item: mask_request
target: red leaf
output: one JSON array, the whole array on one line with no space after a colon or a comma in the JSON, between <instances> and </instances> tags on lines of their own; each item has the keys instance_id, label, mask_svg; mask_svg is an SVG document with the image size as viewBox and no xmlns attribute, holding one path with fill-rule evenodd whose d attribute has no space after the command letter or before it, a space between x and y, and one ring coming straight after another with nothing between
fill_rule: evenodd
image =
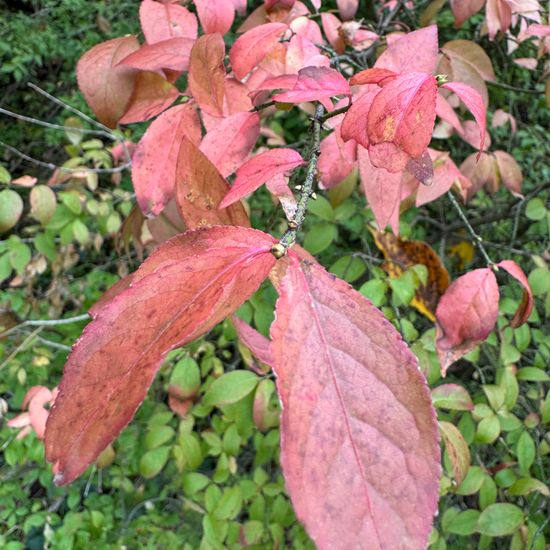
<instances>
[{"instance_id":1,"label":"red leaf","mask_svg":"<svg viewBox=\"0 0 550 550\"><path fill-rule=\"evenodd\" d=\"M407 73L398 77L383 87L373 100L367 119L367 130L370 143L369 150L371 161L374 165L392 172L402 171L410 158L419 158L424 154L431 139L435 121L435 113L437 86L435 78L425 73Z\"/></svg>"},{"instance_id":2,"label":"red leaf","mask_svg":"<svg viewBox=\"0 0 550 550\"><path fill-rule=\"evenodd\" d=\"M183 7L176 4L166 4L152 0L143 0L140 6L139 14L141 26L146 40L148 44L152 44L173 38L189 38L194 40L197 38L198 26L196 16Z\"/></svg>"},{"instance_id":3,"label":"red leaf","mask_svg":"<svg viewBox=\"0 0 550 550\"><path fill-rule=\"evenodd\" d=\"M259 117L258 113L242 112L230 116L224 119L214 128L208 132L203 139L200 148L213 163L225 178L236 170L247 159L259 136Z\"/></svg>"},{"instance_id":4,"label":"red leaf","mask_svg":"<svg viewBox=\"0 0 550 550\"><path fill-rule=\"evenodd\" d=\"M211 161L188 139L183 138L179 151L176 176L176 200L179 211L186 225L191 229L208 225L234 225L249 226L250 222L242 204L240 203L234 204L225 209L221 209L221 201L227 194L230 188Z\"/></svg>"},{"instance_id":5,"label":"red leaf","mask_svg":"<svg viewBox=\"0 0 550 550\"><path fill-rule=\"evenodd\" d=\"M436 312L436 347L441 365L442 374L445 375L447 368L456 361L486 339L495 326L498 314L499 291L495 275L490 268L482 268L470 272L460 277L451 284L440 300Z\"/></svg>"},{"instance_id":6,"label":"red leaf","mask_svg":"<svg viewBox=\"0 0 550 550\"><path fill-rule=\"evenodd\" d=\"M224 65L225 45L222 36L218 34L208 34L200 37L192 48L190 56L189 79L189 88L194 98L202 109L209 114L222 117L225 86L225 69Z\"/></svg>"},{"instance_id":7,"label":"red leaf","mask_svg":"<svg viewBox=\"0 0 550 550\"><path fill-rule=\"evenodd\" d=\"M340 95L351 95L349 85L343 76L336 70L325 67L307 67L298 71L298 77L292 89L288 91L277 94L272 97L276 101L286 103L297 103L309 101L314 101Z\"/></svg>"},{"instance_id":8,"label":"red leaf","mask_svg":"<svg viewBox=\"0 0 550 550\"><path fill-rule=\"evenodd\" d=\"M371 68L362 71L354 75L350 80L350 85L357 85L374 84L383 85L398 76L394 72L383 68Z\"/></svg>"},{"instance_id":9,"label":"red leaf","mask_svg":"<svg viewBox=\"0 0 550 550\"><path fill-rule=\"evenodd\" d=\"M442 88L448 89L457 95L462 102L463 102L473 115L478 125L480 134L480 150L483 150L485 142L486 126L486 107L480 94L470 86L459 82L451 82L443 85Z\"/></svg>"},{"instance_id":10,"label":"red leaf","mask_svg":"<svg viewBox=\"0 0 550 550\"><path fill-rule=\"evenodd\" d=\"M483 6L485 4L485 0L451 0L451 7L453 14L455 18L455 27L459 27L468 19L472 16L476 14Z\"/></svg>"},{"instance_id":11,"label":"red leaf","mask_svg":"<svg viewBox=\"0 0 550 550\"><path fill-rule=\"evenodd\" d=\"M139 44L134 35L110 40L94 46L81 57L77 65L77 78L79 88L88 104L95 114L99 121L110 128L115 128L120 118L126 110L133 91L137 72L132 68L121 66L117 66L119 62L133 52L139 49Z\"/></svg>"},{"instance_id":12,"label":"red leaf","mask_svg":"<svg viewBox=\"0 0 550 550\"><path fill-rule=\"evenodd\" d=\"M239 307L259 286L276 262L270 251L274 239L264 233L250 229L231 227L216 227L205 230L192 231L176 237L160 247L137 272L131 287L119 295L87 326L68 359L60 386L60 392L48 419L46 431L46 457L53 465L56 483L61 485L69 483L81 474L116 437L129 422L142 401L163 359L171 349L187 344L209 330Z\"/></svg>"},{"instance_id":13,"label":"red leaf","mask_svg":"<svg viewBox=\"0 0 550 550\"><path fill-rule=\"evenodd\" d=\"M291 170L304 163L303 159L298 152L287 148L278 148L259 154L249 160L238 169L236 178L230 190L221 203L219 207L224 208L232 204L253 192L266 182L277 175Z\"/></svg>"},{"instance_id":14,"label":"red leaf","mask_svg":"<svg viewBox=\"0 0 550 550\"><path fill-rule=\"evenodd\" d=\"M232 0L194 0L200 22L203 29L206 34L213 33L219 33L223 35L229 31L233 23L235 12L235 8Z\"/></svg>"},{"instance_id":15,"label":"red leaf","mask_svg":"<svg viewBox=\"0 0 550 550\"><path fill-rule=\"evenodd\" d=\"M140 141L132 158L132 180L139 206L145 215L158 215L174 195L176 171L176 166L180 144L184 136L188 137L192 142L198 145L201 139L201 131L200 122L194 108L187 104L173 107L159 116L149 127Z\"/></svg>"},{"instance_id":16,"label":"red leaf","mask_svg":"<svg viewBox=\"0 0 550 550\"><path fill-rule=\"evenodd\" d=\"M394 328L371 303L345 283L327 272L317 264L300 263L294 256L281 285L275 320L271 332L278 391L282 402L281 439L281 460L287 488L297 515L319 549L347 548L403 548L420 549L425 547L437 505L440 468L436 420L425 379L418 369L416 360Z\"/></svg>"},{"instance_id":17,"label":"red leaf","mask_svg":"<svg viewBox=\"0 0 550 550\"><path fill-rule=\"evenodd\" d=\"M532 291L528 280L523 271L516 262L509 260L505 260L498 263L497 266L505 270L522 285L524 289L522 301L510 324L511 327L516 328L527 322L534 306Z\"/></svg>"},{"instance_id":18,"label":"red leaf","mask_svg":"<svg viewBox=\"0 0 550 550\"><path fill-rule=\"evenodd\" d=\"M146 71L156 72L162 69L166 69L181 72L188 70L190 52L195 40L188 38L173 38L159 42L150 45L146 44L140 47L140 49L124 58L119 64Z\"/></svg>"},{"instance_id":19,"label":"red leaf","mask_svg":"<svg viewBox=\"0 0 550 550\"><path fill-rule=\"evenodd\" d=\"M411 72L422 72L432 74L436 70L438 54L438 39L437 26L433 25L409 33L395 41L391 43L378 59L375 64L375 68L384 68L396 73Z\"/></svg>"},{"instance_id":20,"label":"red leaf","mask_svg":"<svg viewBox=\"0 0 550 550\"><path fill-rule=\"evenodd\" d=\"M358 158L359 170L361 181L367 200L368 205L372 210L377 223L380 230L383 231L387 225L390 225L395 235L399 234L399 221L402 181L402 172L389 172L382 168L375 167L370 160L368 151L359 145L358 150Z\"/></svg>"},{"instance_id":21,"label":"red leaf","mask_svg":"<svg viewBox=\"0 0 550 550\"><path fill-rule=\"evenodd\" d=\"M260 361L266 365L271 367L273 364L273 359L271 347L271 341L236 315L232 315L231 319L236 330L239 338L247 348L249 348L253 355Z\"/></svg>"},{"instance_id":22,"label":"red leaf","mask_svg":"<svg viewBox=\"0 0 550 550\"><path fill-rule=\"evenodd\" d=\"M181 95L176 87L161 76L155 73L149 72L141 72L137 75L133 93L126 111L119 121L120 124L127 124L146 121L158 115L168 108Z\"/></svg>"},{"instance_id":23,"label":"red leaf","mask_svg":"<svg viewBox=\"0 0 550 550\"><path fill-rule=\"evenodd\" d=\"M256 27L246 32L236 40L230 51L229 57L231 66L237 78L241 80L245 76L264 59L264 58L277 44L279 40L288 27L285 23L268 23Z\"/></svg>"}]
</instances>

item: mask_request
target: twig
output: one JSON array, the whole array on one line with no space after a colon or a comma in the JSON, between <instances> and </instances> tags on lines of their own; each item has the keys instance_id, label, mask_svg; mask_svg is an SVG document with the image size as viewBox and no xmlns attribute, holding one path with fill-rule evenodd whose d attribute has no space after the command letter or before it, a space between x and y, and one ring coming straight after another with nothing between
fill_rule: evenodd
<instances>
[{"instance_id":1,"label":"twig","mask_svg":"<svg viewBox=\"0 0 550 550\"><path fill-rule=\"evenodd\" d=\"M45 328L40 326L26 337L20 345L16 347L0 365L0 371L19 353L24 350L27 345L44 329Z\"/></svg>"},{"instance_id":2,"label":"twig","mask_svg":"<svg viewBox=\"0 0 550 550\"><path fill-rule=\"evenodd\" d=\"M487 81L487 85L488 84L494 87L500 88L505 90L534 95L545 94L544 90L525 89L498 82Z\"/></svg>"},{"instance_id":3,"label":"twig","mask_svg":"<svg viewBox=\"0 0 550 550\"><path fill-rule=\"evenodd\" d=\"M335 116L339 115L343 113L346 113L351 106L351 101L350 104L346 106L336 109L320 117L319 121L320 121L322 125L327 120Z\"/></svg>"},{"instance_id":4,"label":"twig","mask_svg":"<svg viewBox=\"0 0 550 550\"><path fill-rule=\"evenodd\" d=\"M253 108L251 111L252 112L257 112L269 107L274 106L276 102L274 101L270 101L265 103L264 103L254 107Z\"/></svg>"},{"instance_id":5,"label":"twig","mask_svg":"<svg viewBox=\"0 0 550 550\"><path fill-rule=\"evenodd\" d=\"M56 164L43 161L34 158L26 154L12 146L0 141L0 146L1 146L15 154L21 158L36 165L44 167L52 170L58 170L63 172L76 173L88 172L97 173L108 173L110 174L122 172L130 167L132 163L127 162L119 166L111 168L92 168L88 167L76 168L70 168L56 165Z\"/></svg>"},{"instance_id":6,"label":"twig","mask_svg":"<svg viewBox=\"0 0 550 550\"><path fill-rule=\"evenodd\" d=\"M278 249L281 256L295 243L297 234L304 222L308 203L313 191L313 185L316 173L319 153L321 129L321 119L323 115L324 109L322 105L318 104L313 118L312 133L312 139L310 147L309 160L305 179L302 185L295 213L292 219L289 223L289 227L278 243Z\"/></svg>"},{"instance_id":7,"label":"twig","mask_svg":"<svg viewBox=\"0 0 550 550\"><path fill-rule=\"evenodd\" d=\"M49 347L63 351L68 352L69 352L73 349L71 347L63 344L58 343L42 337L41 336L37 336L37 340L43 344Z\"/></svg>"},{"instance_id":8,"label":"twig","mask_svg":"<svg viewBox=\"0 0 550 550\"><path fill-rule=\"evenodd\" d=\"M492 261L482 243L482 239L474 230L464 212L454 196L451 191L447 191L447 196L450 201L457 212L462 221L466 227L472 238L474 245L478 248L485 260L488 266L495 269L496 267L493 261Z\"/></svg>"},{"instance_id":9,"label":"twig","mask_svg":"<svg viewBox=\"0 0 550 550\"><path fill-rule=\"evenodd\" d=\"M48 327L64 325L89 320L90 316L87 314L83 314L74 317L58 319L48 320L27 320L22 322L6 331L0 333L0 338L6 337L10 334L27 326L47 328Z\"/></svg>"}]
</instances>

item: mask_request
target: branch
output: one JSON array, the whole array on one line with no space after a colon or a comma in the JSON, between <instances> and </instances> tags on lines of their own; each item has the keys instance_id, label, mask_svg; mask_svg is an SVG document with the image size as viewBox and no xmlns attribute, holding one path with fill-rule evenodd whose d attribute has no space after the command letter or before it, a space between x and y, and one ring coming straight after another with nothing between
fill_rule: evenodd
<instances>
[{"instance_id":1,"label":"branch","mask_svg":"<svg viewBox=\"0 0 550 550\"><path fill-rule=\"evenodd\" d=\"M313 185L316 173L319 153L321 129L321 119L325 108L319 103L316 108L311 130L312 136L311 140L308 165L304 182L300 188L300 195L294 216L288 225L289 227L278 243L272 249L272 253L278 258L282 257L291 246L295 243L297 234L304 222L308 203L313 191Z\"/></svg>"},{"instance_id":2,"label":"branch","mask_svg":"<svg viewBox=\"0 0 550 550\"><path fill-rule=\"evenodd\" d=\"M27 320L22 322L6 331L0 333L0 338L3 338L16 331L27 326L44 328L63 325L70 324L82 321L89 320L90 316L87 314L83 314L77 316L66 318L50 320Z\"/></svg>"}]
</instances>

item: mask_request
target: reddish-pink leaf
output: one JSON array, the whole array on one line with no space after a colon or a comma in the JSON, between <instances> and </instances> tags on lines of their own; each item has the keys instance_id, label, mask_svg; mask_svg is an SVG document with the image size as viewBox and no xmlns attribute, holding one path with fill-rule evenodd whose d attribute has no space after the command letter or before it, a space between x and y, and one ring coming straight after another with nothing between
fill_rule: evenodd
<instances>
[{"instance_id":1,"label":"reddish-pink leaf","mask_svg":"<svg viewBox=\"0 0 550 550\"><path fill-rule=\"evenodd\" d=\"M485 4L485 0L451 0L451 7L453 14L455 18L455 27L459 27L468 19L472 16L476 14L483 6Z\"/></svg>"},{"instance_id":2,"label":"reddish-pink leaf","mask_svg":"<svg viewBox=\"0 0 550 550\"><path fill-rule=\"evenodd\" d=\"M294 169L304 163L303 159L298 152L287 148L277 148L259 154L249 160L238 169L236 178L230 190L221 203L219 208L225 208L253 192L266 182L277 175Z\"/></svg>"},{"instance_id":3,"label":"reddish-pink leaf","mask_svg":"<svg viewBox=\"0 0 550 550\"><path fill-rule=\"evenodd\" d=\"M515 262L511 260L505 260L498 263L497 266L505 270L522 285L524 289L522 301L510 324L514 328L519 327L527 321L532 311L534 303L532 291L528 280L520 266Z\"/></svg>"},{"instance_id":4,"label":"reddish-pink leaf","mask_svg":"<svg viewBox=\"0 0 550 550\"><path fill-rule=\"evenodd\" d=\"M231 188L220 174L214 165L200 149L186 138L182 139L178 158L176 176L176 200L180 214L187 227L191 229L208 225L233 225L250 226L248 216L241 203L234 204L221 210L221 201Z\"/></svg>"},{"instance_id":5,"label":"reddish-pink leaf","mask_svg":"<svg viewBox=\"0 0 550 550\"><path fill-rule=\"evenodd\" d=\"M456 483L460 485L467 474L471 463L471 458L468 445L459 429L449 422L440 421L439 425L442 437L445 444L446 451L451 464Z\"/></svg>"},{"instance_id":6,"label":"reddish-pink leaf","mask_svg":"<svg viewBox=\"0 0 550 550\"><path fill-rule=\"evenodd\" d=\"M235 8L232 0L194 0L200 22L203 29L206 34L213 33L219 33L223 35L229 31L233 23L235 12Z\"/></svg>"},{"instance_id":7,"label":"reddish-pink leaf","mask_svg":"<svg viewBox=\"0 0 550 550\"><path fill-rule=\"evenodd\" d=\"M454 110L450 104L442 95L438 94L436 100L436 115L442 120L448 123L456 130L460 133L463 132L462 124L459 119Z\"/></svg>"},{"instance_id":8,"label":"reddish-pink leaf","mask_svg":"<svg viewBox=\"0 0 550 550\"><path fill-rule=\"evenodd\" d=\"M230 176L247 158L259 137L259 117L258 113L241 112L230 116L224 119L206 134L201 143L200 148L213 163L224 177Z\"/></svg>"},{"instance_id":9,"label":"reddish-pink leaf","mask_svg":"<svg viewBox=\"0 0 550 550\"><path fill-rule=\"evenodd\" d=\"M524 35L529 37L534 36L541 38L550 37L550 25L532 24L525 30Z\"/></svg>"},{"instance_id":10,"label":"reddish-pink leaf","mask_svg":"<svg viewBox=\"0 0 550 550\"><path fill-rule=\"evenodd\" d=\"M307 38L299 35L294 35L288 44L285 57L285 71L288 73L296 73L302 69L308 67L330 67L330 60L327 56L322 54L318 47L311 41Z\"/></svg>"},{"instance_id":11,"label":"reddish-pink leaf","mask_svg":"<svg viewBox=\"0 0 550 550\"><path fill-rule=\"evenodd\" d=\"M332 46L336 53L341 54L345 51L345 44L339 33L339 30L342 24L340 20L333 14L329 12L323 12L321 15L322 28L329 43Z\"/></svg>"},{"instance_id":12,"label":"reddish-pink leaf","mask_svg":"<svg viewBox=\"0 0 550 550\"><path fill-rule=\"evenodd\" d=\"M369 157L369 152L359 145L358 150L358 158L359 170L362 186L366 196L368 205L373 212L375 218L380 230L383 231L387 225L390 225L395 235L399 234L399 221L402 181L402 172L389 172L383 168L378 168L373 165Z\"/></svg>"},{"instance_id":13,"label":"reddish-pink leaf","mask_svg":"<svg viewBox=\"0 0 550 550\"><path fill-rule=\"evenodd\" d=\"M486 20L489 37L492 41L499 31L505 34L512 22L512 11L510 5L503 0L486 0Z\"/></svg>"},{"instance_id":14,"label":"reddish-pink leaf","mask_svg":"<svg viewBox=\"0 0 550 550\"><path fill-rule=\"evenodd\" d=\"M442 87L451 91L457 95L459 99L463 102L473 115L478 125L480 134L480 150L483 150L485 142L486 126L486 107L480 94L471 87L460 82L451 82L443 85Z\"/></svg>"},{"instance_id":15,"label":"reddish-pink leaf","mask_svg":"<svg viewBox=\"0 0 550 550\"><path fill-rule=\"evenodd\" d=\"M436 313L436 347L441 365L442 374L445 375L447 368L456 361L486 339L495 326L498 314L499 291L495 275L490 268L481 268L467 273L453 282L439 301Z\"/></svg>"},{"instance_id":16,"label":"reddish-pink leaf","mask_svg":"<svg viewBox=\"0 0 550 550\"><path fill-rule=\"evenodd\" d=\"M425 379L418 369L416 360L394 328L371 303L345 283L326 272L321 266L291 258L291 263L281 285L275 321L271 329L274 369L282 405L281 438L281 460L287 488L297 515L319 549L384 548L420 549L425 547L437 505L440 468L436 420Z\"/></svg>"},{"instance_id":17,"label":"reddish-pink leaf","mask_svg":"<svg viewBox=\"0 0 550 550\"><path fill-rule=\"evenodd\" d=\"M383 85L394 79L397 75L392 71L382 68L371 68L362 71L354 75L350 80L350 85L355 85L376 84Z\"/></svg>"},{"instance_id":18,"label":"reddish-pink leaf","mask_svg":"<svg viewBox=\"0 0 550 550\"><path fill-rule=\"evenodd\" d=\"M198 26L196 16L183 7L176 4L168 4L159 2L152 0L143 0L140 6L139 15L141 26L148 45L173 38L189 38L193 40L197 39Z\"/></svg>"},{"instance_id":19,"label":"reddish-pink leaf","mask_svg":"<svg viewBox=\"0 0 550 550\"><path fill-rule=\"evenodd\" d=\"M239 338L247 348L249 348L253 355L260 361L266 365L271 367L273 364L273 359L271 347L271 341L236 315L232 315L231 319L236 330Z\"/></svg>"},{"instance_id":20,"label":"reddish-pink leaf","mask_svg":"<svg viewBox=\"0 0 550 550\"><path fill-rule=\"evenodd\" d=\"M498 150L493 153L496 161L501 181L514 195L522 197L521 190L523 179L521 168L514 158L509 154L503 151Z\"/></svg>"},{"instance_id":21,"label":"reddish-pink leaf","mask_svg":"<svg viewBox=\"0 0 550 550\"><path fill-rule=\"evenodd\" d=\"M163 69L167 69L179 72L183 72L188 69L190 52L195 40L188 38L173 38L159 42L150 45L146 44L140 47L140 49L124 58L119 64L141 70L155 72Z\"/></svg>"},{"instance_id":22,"label":"reddish-pink leaf","mask_svg":"<svg viewBox=\"0 0 550 550\"><path fill-rule=\"evenodd\" d=\"M209 114L216 116L223 116L224 91L225 85L225 69L224 65L225 45L222 36L218 34L208 34L200 37L192 48L190 56L189 79L189 88L194 98L202 109Z\"/></svg>"},{"instance_id":23,"label":"reddish-pink leaf","mask_svg":"<svg viewBox=\"0 0 550 550\"><path fill-rule=\"evenodd\" d=\"M340 15L341 19L344 21L350 20L354 18L358 8L359 4L359 0L337 0L337 5Z\"/></svg>"},{"instance_id":24,"label":"reddish-pink leaf","mask_svg":"<svg viewBox=\"0 0 550 550\"><path fill-rule=\"evenodd\" d=\"M470 200L485 184L490 192L497 192L499 184L498 169L495 157L491 154L483 152L480 155L475 153L467 157L461 165L460 170L464 176L468 179L471 185L465 191L464 196L465 200Z\"/></svg>"},{"instance_id":25,"label":"reddish-pink leaf","mask_svg":"<svg viewBox=\"0 0 550 550\"><path fill-rule=\"evenodd\" d=\"M352 140L345 143L337 135L340 129L336 128L332 133L321 141L320 148L320 154L318 162L318 168L320 175L320 182L324 188L330 188L335 186L342 182L352 171L357 165L357 144Z\"/></svg>"},{"instance_id":26,"label":"reddish-pink leaf","mask_svg":"<svg viewBox=\"0 0 550 550\"><path fill-rule=\"evenodd\" d=\"M277 94L272 97L276 101L286 103L297 103L309 101L315 101L341 95L351 95L349 85L345 78L337 71L333 69L325 67L307 67L298 71L298 77L292 89L288 91Z\"/></svg>"},{"instance_id":27,"label":"reddish-pink leaf","mask_svg":"<svg viewBox=\"0 0 550 550\"><path fill-rule=\"evenodd\" d=\"M357 98L346 113L341 126L341 136L344 141L354 140L359 144L366 148L370 145L367 133L367 117L373 101L380 89L371 86L367 91Z\"/></svg>"},{"instance_id":28,"label":"reddish-pink leaf","mask_svg":"<svg viewBox=\"0 0 550 550\"><path fill-rule=\"evenodd\" d=\"M86 328L73 350L66 365L58 396L48 419L46 431L46 457L53 465L56 483L62 485L70 482L80 475L117 436L128 423L143 400L156 372L166 354L172 349L186 344L209 330L239 307L260 285L276 262L270 251L274 241L270 236L256 230L233 227L216 227L205 230L192 231L176 237L160 247L137 272L131 287L117 296Z\"/></svg>"},{"instance_id":29,"label":"reddish-pink leaf","mask_svg":"<svg viewBox=\"0 0 550 550\"><path fill-rule=\"evenodd\" d=\"M88 311L89 315L93 318L95 318L103 308L109 304L116 296L125 290L131 285L133 278L133 274L129 274L118 281L103 293L103 294L93 306Z\"/></svg>"},{"instance_id":30,"label":"reddish-pink leaf","mask_svg":"<svg viewBox=\"0 0 550 550\"><path fill-rule=\"evenodd\" d=\"M269 192L278 199L282 207L286 217L289 220L293 219L297 206L297 201L293 193L288 184L287 179L283 174L279 174L266 182L266 186Z\"/></svg>"},{"instance_id":31,"label":"reddish-pink leaf","mask_svg":"<svg viewBox=\"0 0 550 550\"><path fill-rule=\"evenodd\" d=\"M132 158L132 179L138 204L145 215L158 215L174 194L176 170L176 166L180 144L184 136L188 137L192 142L198 145L201 139L201 131L200 122L194 108L187 104L173 107L158 117L149 127L140 141Z\"/></svg>"},{"instance_id":32,"label":"reddish-pink leaf","mask_svg":"<svg viewBox=\"0 0 550 550\"><path fill-rule=\"evenodd\" d=\"M398 172L403 170L410 158L419 158L424 154L431 139L434 126L437 89L435 77L425 73L406 73L396 78L381 89L374 99L368 114L367 129L370 144L369 149L371 161L374 165L392 172Z\"/></svg>"},{"instance_id":33,"label":"reddish-pink leaf","mask_svg":"<svg viewBox=\"0 0 550 550\"><path fill-rule=\"evenodd\" d=\"M119 121L120 124L127 124L146 121L158 115L168 108L181 94L176 87L161 76L155 73L149 72L139 72L136 78L134 89L128 107L126 111Z\"/></svg>"},{"instance_id":34,"label":"reddish-pink leaf","mask_svg":"<svg viewBox=\"0 0 550 550\"><path fill-rule=\"evenodd\" d=\"M257 26L246 32L236 40L230 51L230 64L237 78L241 80L245 76L264 59L264 58L277 44L279 40L288 27L285 23L268 23L266 24Z\"/></svg>"},{"instance_id":35,"label":"reddish-pink leaf","mask_svg":"<svg viewBox=\"0 0 550 550\"><path fill-rule=\"evenodd\" d=\"M432 186L434 175L434 166L428 149L419 159L410 159L406 166L406 170L425 186Z\"/></svg>"},{"instance_id":36,"label":"reddish-pink leaf","mask_svg":"<svg viewBox=\"0 0 550 550\"><path fill-rule=\"evenodd\" d=\"M139 44L134 35L110 40L97 45L86 52L79 60L77 66L77 78L79 88L88 104L95 114L99 121L110 128L115 128L120 118L126 110L133 92L137 71L129 67L117 66L119 62L133 52L139 49Z\"/></svg>"},{"instance_id":37,"label":"reddish-pink leaf","mask_svg":"<svg viewBox=\"0 0 550 550\"><path fill-rule=\"evenodd\" d=\"M376 68L384 68L396 73L411 72L422 72L431 74L436 70L438 54L438 39L437 26L433 25L409 33L395 41L391 43L378 59L375 65ZM422 52L421 56L418 52Z\"/></svg>"}]
</instances>

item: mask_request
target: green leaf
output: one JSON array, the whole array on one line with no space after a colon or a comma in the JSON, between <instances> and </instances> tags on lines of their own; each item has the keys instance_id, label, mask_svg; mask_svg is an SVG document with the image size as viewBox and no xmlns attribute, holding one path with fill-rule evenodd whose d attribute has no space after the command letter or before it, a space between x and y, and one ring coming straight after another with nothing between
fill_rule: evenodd
<instances>
[{"instance_id":1,"label":"green leaf","mask_svg":"<svg viewBox=\"0 0 550 550\"><path fill-rule=\"evenodd\" d=\"M48 233L39 233L35 236L34 243L36 249L48 259L53 262L57 257L57 253L53 236Z\"/></svg>"},{"instance_id":2,"label":"green leaf","mask_svg":"<svg viewBox=\"0 0 550 550\"><path fill-rule=\"evenodd\" d=\"M482 469L478 466L471 466L468 470L468 472L463 482L459 486L456 491L457 494L465 496L466 495L472 495L478 492L485 478L485 474Z\"/></svg>"},{"instance_id":3,"label":"green leaf","mask_svg":"<svg viewBox=\"0 0 550 550\"><path fill-rule=\"evenodd\" d=\"M87 227L80 219L76 219L73 223L72 228L75 239L81 244L85 244L89 241L90 237L89 231Z\"/></svg>"},{"instance_id":4,"label":"green leaf","mask_svg":"<svg viewBox=\"0 0 550 550\"><path fill-rule=\"evenodd\" d=\"M237 485L235 486L224 490L222 496L213 512L216 518L221 519L234 519L240 512L243 502L242 493L240 487Z\"/></svg>"},{"instance_id":5,"label":"green leaf","mask_svg":"<svg viewBox=\"0 0 550 550\"><path fill-rule=\"evenodd\" d=\"M317 195L317 200L310 200L308 204L308 211L318 217L326 221L334 221L334 212L332 207L329 201L323 196Z\"/></svg>"},{"instance_id":6,"label":"green leaf","mask_svg":"<svg viewBox=\"0 0 550 550\"><path fill-rule=\"evenodd\" d=\"M160 426L148 431L145 437L144 441L145 449L150 450L155 449L168 442L174 437L175 433L174 429L169 426Z\"/></svg>"},{"instance_id":7,"label":"green leaf","mask_svg":"<svg viewBox=\"0 0 550 550\"><path fill-rule=\"evenodd\" d=\"M185 493L190 496L195 494L203 489L210 483L210 479L206 476L202 474L195 472L192 472L184 474L182 485Z\"/></svg>"},{"instance_id":8,"label":"green leaf","mask_svg":"<svg viewBox=\"0 0 550 550\"><path fill-rule=\"evenodd\" d=\"M32 256L30 248L26 244L22 243L19 239L14 239L13 236L9 239L10 245L10 249L8 253L10 262L12 267L20 276L24 271Z\"/></svg>"},{"instance_id":9,"label":"green leaf","mask_svg":"<svg viewBox=\"0 0 550 550\"><path fill-rule=\"evenodd\" d=\"M524 517L523 511L518 507L512 504L506 503L499 503L488 506L481 514L478 521L478 531L482 534L493 537L505 536L511 534L523 523Z\"/></svg>"},{"instance_id":10,"label":"green leaf","mask_svg":"<svg viewBox=\"0 0 550 550\"><path fill-rule=\"evenodd\" d=\"M499 437L501 428L499 420L497 416L493 414L481 420L478 425L476 433L476 440L478 443L491 444Z\"/></svg>"},{"instance_id":11,"label":"green leaf","mask_svg":"<svg viewBox=\"0 0 550 550\"><path fill-rule=\"evenodd\" d=\"M477 510L470 509L459 513L451 520L447 526L446 531L450 533L465 536L473 534L477 529L477 524L480 514L481 513Z\"/></svg>"},{"instance_id":12,"label":"green leaf","mask_svg":"<svg viewBox=\"0 0 550 550\"><path fill-rule=\"evenodd\" d=\"M336 261L330 268L329 271L348 282L352 282L357 280L365 273L366 269L365 263L360 258L352 256L343 256Z\"/></svg>"},{"instance_id":13,"label":"green leaf","mask_svg":"<svg viewBox=\"0 0 550 550\"><path fill-rule=\"evenodd\" d=\"M251 371L237 370L224 374L213 382L204 396L203 400L204 404L211 406L221 406L233 403L239 401L253 391L259 380L258 376Z\"/></svg>"},{"instance_id":14,"label":"green leaf","mask_svg":"<svg viewBox=\"0 0 550 550\"><path fill-rule=\"evenodd\" d=\"M169 385L177 387L181 394L181 398L186 399L194 396L200 388L201 382L199 366L193 358L187 356L176 363L172 372Z\"/></svg>"},{"instance_id":15,"label":"green leaf","mask_svg":"<svg viewBox=\"0 0 550 550\"><path fill-rule=\"evenodd\" d=\"M516 447L516 454L518 459L521 476L527 476L536 456L536 448L533 439L527 431L524 431L518 439Z\"/></svg>"},{"instance_id":16,"label":"green leaf","mask_svg":"<svg viewBox=\"0 0 550 550\"><path fill-rule=\"evenodd\" d=\"M546 497L550 497L550 491L547 485L541 481L535 478L521 478L515 481L512 486L508 490L508 494L511 496L525 496L533 492L537 491Z\"/></svg>"},{"instance_id":17,"label":"green leaf","mask_svg":"<svg viewBox=\"0 0 550 550\"><path fill-rule=\"evenodd\" d=\"M148 451L144 454L142 456L139 463L139 471L141 475L147 479L155 477L164 467L168 459L171 447L165 446Z\"/></svg>"},{"instance_id":18,"label":"green leaf","mask_svg":"<svg viewBox=\"0 0 550 550\"><path fill-rule=\"evenodd\" d=\"M377 307L382 306L386 301L386 297L385 295L388 287L386 282L380 279L373 279L363 284L359 290L359 292L373 303Z\"/></svg>"},{"instance_id":19,"label":"green leaf","mask_svg":"<svg viewBox=\"0 0 550 550\"><path fill-rule=\"evenodd\" d=\"M80 198L77 193L71 192L60 192L58 196L62 202L73 214L80 215L82 211L82 207L81 203Z\"/></svg>"},{"instance_id":20,"label":"green leaf","mask_svg":"<svg viewBox=\"0 0 550 550\"><path fill-rule=\"evenodd\" d=\"M4 281L10 277L12 271L12 267L10 261L9 254L0 255L0 282Z\"/></svg>"},{"instance_id":21,"label":"green leaf","mask_svg":"<svg viewBox=\"0 0 550 550\"><path fill-rule=\"evenodd\" d=\"M14 227L19 220L23 211L23 202L19 194L14 191L9 189L0 191L0 233L3 233Z\"/></svg>"},{"instance_id":22,"label":"green leaf","mask_svg":"<svg viewBox=\"0 0 550 550\"><path fill-rule=\"evenodd\" d=\"M534 221L540 220L544 218L546 214L546 210L544 201L540 198L532 198L527 204L525 213L528 218Z\"/></svg>"},{"instance_id":23,"label":"green leaf","mask_svg":"<svg viewBox=\"0 0 550 550\"><path fill-rule=\"evenodd\" d=\"M326 222L313 225L306 235L304 241L304 247L313 255L318 254L330 246L337 236L337 229L335 225L331 223L324 223Z\"/></svg>"},{"instance_id":24,"label":"green leaf","mask_svg":"<svg viewBox=\"0 0 550 550\"><path fill-rule=\"evenodd\" d=\"M37 185L30 191L31 216L44 225L48 223L55 213L57 206L56 197L54 191L49 187L45 185Z\"/></svg>"},{"instance_id":25,"label":"green leaf","mask_svg":"<svg viewBox=\"0 0 550 550\"><path fill-rule=\"evenodd\" d=\"M535 367L526 367L519 370L516 375L518 380L521 380L537 382L546 382L550 381L550 376L543 370L539 368Z\"/></svg>"},{"instance_id":26,"label":"green leaf","mask_svg":"<svg viewBox=\"0 0 550 550\"><path fill-rule=\"evenodd\" d=\"M6 168L2 165L0 165L0 184L9 184L11 180L12 179L10 174Z\"/></svg>"},{"instance_id":27,"label":"green leaf","mask_svg":"<svg viewBox=\"0 0 550 550\"><path fill-rule=\"evenodd\" d=\"M538 267L531 272L528 277L528 281L534 295L539 296L547 293L550 289L550 270L545 267Z\"/></svg>"}]
</instances>

